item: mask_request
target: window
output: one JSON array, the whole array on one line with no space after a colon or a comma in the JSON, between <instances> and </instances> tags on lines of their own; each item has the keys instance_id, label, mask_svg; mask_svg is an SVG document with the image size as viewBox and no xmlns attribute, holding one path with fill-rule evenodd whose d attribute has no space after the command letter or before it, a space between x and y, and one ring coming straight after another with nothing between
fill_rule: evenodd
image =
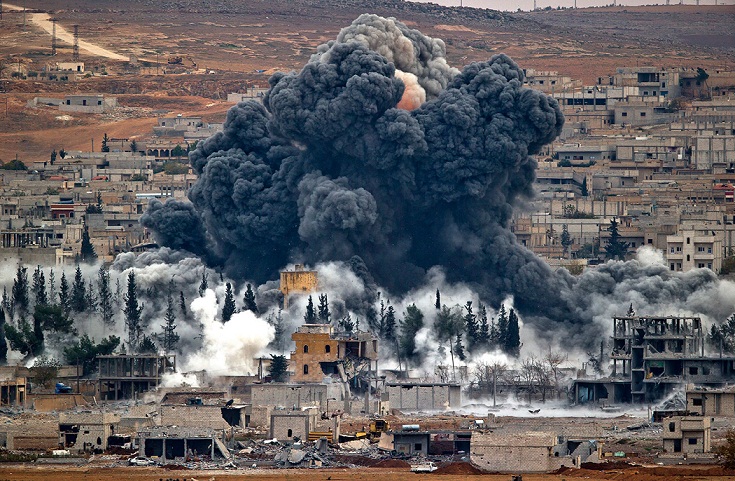
<instances>
[{"instance_id":1,"label":"window","mask_svg":"<svg viewBox=\"0 0 735 481\"><path fill-rule=\"evenodd\" d=\"M682 263L677 263L677 269L680 270L682 269Z\"/></svg>"},{"instance_id":2,"label":"window","mask_svg":"<svg viewBox=\"0 0 735 481\"><path fill-rule=\"evenodd\" d=\"M696 445L697 443L697 438L688 438L688 444L691 445Z\"/></svg>"},{"instance_id":3,"label":"window","mask_svg":"<svg viewBox=\"0 0 735 481\"><path fill-rule=\"evenodd\" d=\"M707 266L708 269L712 269L712 263L708 263Z\"/></svg>"},{"instance_id":4,"label":"window","mask_svg":"<svg viewBox=\"0 0 735 481\"><path fill-rule=\"evenodd\" d=\"M693 406L702 406L702 399L700 398L694 398L696 399L692 399L692 402Z\"/></svg>"},{"instance_id":5,"label":"window","mask_svg":"<svg viewBox=\"0 0 735 481\"><path fill-rule=\"evenodd\" d=\"M414 446L414 450L417 451L421 451L422 449L422 443L415 443Z\"/></svg>"},{"instance_id":6,"label":"window","mask_svg":"<svg viewBox=\"0 0 735 481\"><path fill-rule=\"evenodd\" d=\"M303 350L304 353L308 353L309 352L308 345L304 345Z\"/></svg>"},{"instance_id":7,"label":"window","mask_svg":"<svg viewBox=\"0 0 735 481\"><path fill-rule=\"evenodd\" d=\"M325 347L325 351L326 353L330 353L331 351L331 347L330 345L326 345Z\"/></svg>"},{"instance_id":8,"label":"window","mask_svg":"<svg viewBox=\"0 0 735 481\"><path fill-rule=\"evenodd\" d=\"M698 368L696 367L690 367L689 370L689 374L692 375L697 375L698 373Z\"/></svg>"},{"instance_id":9,"label":"window","mask_svg":"<svg viewBox=\"0 0 735 481\"><path fill-rule=\"evenodd\" d=\"M647 239L647 244L652 244L652 239Z\"/></svg>"},{"instance_id":10,"label":"window","mask_svg":"<svg viewBox=\"0 0 735 481\"><path fill-rule=\"evenodd\" d=\"M670 270L673 271L675 270L675 265L676 264L672 263L670 265Z\"/></svg>"},{"instance_id":11,"label":"window","mask_svg":"<svg viewBox=\"0 0 735 481\"><path fill-rule=\"evenodd\" d=\"M712 254L712 248L711 246L707 248L707 252L708 254Z\"/></svg>"},{"instance_id":12,"label":"window","mask_svg":"<svg viewBox=\"0 0 735 481\"><path fill-rule=\"evenodd\" d=\"M87 105L87 100L85 99L82 100L82 105L85 106Z\"/></svg>"},{"instance_id":13,"label":"window","mask_svg":"<svg viewBox=\"0 0 735 481\"><path fill-rule=\"evenodd\" d=\"M687 237L686 242L689 246L690 243L690 239L691 238Z\"/></svg>"},{"instance_id":14,"label":"window","mask_svg":"<svg viewBox=\"0 0 735 481\"><path fill-rule=\"evenodd\" d=\"M669 425L669 432L675 432L676 428L676 426L675 422L670 422Z\"/></svg>"},{"instance_id":15,"label":"window","mask_svg":"<svg viewBox=\"0 0 735 481\"><path fill-rule=\"evenodd\" d=\"M686 259L688 263L690 260L690 256L691 255L687 254L687 258Z\"/></svg>"},{"instance_id":16,"label":"window","mask_svg":"<svg viewBox=\"0 0 735 481\"><path fill-rule=\"evenodd\" d=\"M703 252L701 253L705 252L705 248L703 246L699 246L698 248L698 252Z\"/></svg>"},{"instance_id":17,"label":"window","mask_svg":"<svg viewBox=\"0 0 735 481\"><path fill-rule=\"evenodd\" d=\"M293 436L293 432L292 429L288 429L287 432L287 437L291 437Z\"/></svg>"},{"instance_id":18,"label":"window","mask_svg":"<svg viewBox=\"0 0 735 481\"><path fill-rule=\"evenodd\" d=\"M309 371L309 366L305 364L303 367L303 373L304 375L308 375Z\"/></svg>"},{"instance_id":19,"label":"window","mask_svg":"<svg viewBox=\"0 0 735 481\"><path fill-rule=\"evenodd\" d=\"M705 264L703 263L698 263L698 268L704 268L705 266Z\"/></svg>"},{"instance_id":20,"label":"window","mask_svg":"<svg viewBox=\"0 0 735 481\"><path fill-rule=\"evenodd\" d=\"M671 253L674 253L675 251L674 247L671 247L670 250Z\"/></svg>"},{"instance_id":21,"label":"window","mask_svg":"<svg viewBox=\"0 0 735 481\"><path fill-rule=\"evenodd\" d=\"M662 88L666 88L666 82L662 82L661 85Z\"/></svg>"},{"instance_id":22,"label":"window","mask_svg":"<svg viewBox=\"0 0 735 481\"><path fill-rule=\"evenodd\" d=\"M100 100L98 100L97 105L100 106L102 105L102 101Z\"/></svg>"},{"instance_id":23,"label":"window","mask_svg":"<svg viewBox=\"0 0 735 481\"><path fill-rule=\"evenodd\" d=\"M102 445L102 441L101 437L98 437L96 441L97 441L97 445Z\"/></svg>"},{"instance_id":24,"label":"window","mask_svg":"<svg viewBox=\"0 0 735 481\"><path fill-rule=\"evenodd\" d=\"M628 113L627 115L627 112L622 112L621 115L623 117L627 117Z\"/></svg>"},{"instance_id":25,"label":"window","mask_svg":"<svg viewBox=\"0 0 735 481\"><path fill-rule=\"evenodd\" d=\"M646 112L640 112L640 117L644 117L646 116Z\"/></svg>"},{"instance_id":26,"label":"window","mask_svg":"<svg viewBox=\"0 0 735 481\"><path fill-rule=\"evenodd\" d=\"M70 105L71 102L70 99L67 99L66 101L66 105Z\"/></svg>"}]
</instances>

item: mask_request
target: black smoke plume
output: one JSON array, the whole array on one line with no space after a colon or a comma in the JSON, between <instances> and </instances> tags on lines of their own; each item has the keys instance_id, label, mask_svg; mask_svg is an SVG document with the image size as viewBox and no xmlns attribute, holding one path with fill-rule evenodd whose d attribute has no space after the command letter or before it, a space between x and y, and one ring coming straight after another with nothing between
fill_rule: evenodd
<instances>
[{"instance_id":1,"label":"black smoke plume","mask_svg":"<svg viewBox=\"0 0 735 481\"><path fill-rule=\"evenodd\" d=\"M142 220L162 245L186 249L218 260L230 277L264 282L277 277L278 270L291 262L349 261L383 288L402 294L422 283L427 269L439 265L445 270L448 282L466 282L485 302L497 306L510 295L525 321L550 329L562 323L576 325L593 313L597 283L614 291L621 268L611 267L583 276L584 286L577 285L564 269L554 273L547 264L518 243L508 227L513 209L522 199L532 197L536 163L532 156L558 135L565 121L556 101L542 93L523 87L523 71L503 53L459 71L447 66L444 44L394 20L364 14L339 34L338 39L320 47L300 72L273 75L263 103L242 102L228 112L224 131L200 143L189 159L199 178L189 194L193 209L178 202L154 203ZM667 295L690 295L698 286L678 290L685 281L675 281ZM408 92L423 103L396 108ZM578 343L590 342L590 329L575 329ZM639 268L633 278L646 281ZM657 272L665 285L668 272Z\"/></svg>"}]
</instances>

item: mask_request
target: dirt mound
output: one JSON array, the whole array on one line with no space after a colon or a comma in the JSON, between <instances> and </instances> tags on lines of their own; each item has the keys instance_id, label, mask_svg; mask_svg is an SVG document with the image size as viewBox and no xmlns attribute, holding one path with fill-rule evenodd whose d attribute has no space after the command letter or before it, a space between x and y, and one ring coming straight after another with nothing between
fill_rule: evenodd
<instances>
[{"instance_id":1,"label":"dirt mound","mask_svg":"<svg viewBox=\"0 0 735 481\"><path fill-rule=\"evenodd\" d=\"M486 474L481 470L470 463L462 462L456 462L440 467L435 471L431 474L446 475L477 475Z\"/></svg>"},{"instance_id":2,"label":"dirt mound","mask_svg":"<svg viewBox=\"0 0 735 481\"><path fill-rule=\"evenodd\" d=\"M596 471L600 471L618 469L627 469L640 466L626 461L613 461L615 462L597 463L582 463L580 467L584 469Z\"/></svg>"},{"instance_id":3,"label":"dirt mound","mask_svg":"<svg viewBox=\"0 0 735 481\"><path fill-rule=\"evenodd\" d=\"M381 468L407 468L411 465L405 461L397 459L385 459L378 462L372 465L372 467Z\"/></svg>"}]
</instances>

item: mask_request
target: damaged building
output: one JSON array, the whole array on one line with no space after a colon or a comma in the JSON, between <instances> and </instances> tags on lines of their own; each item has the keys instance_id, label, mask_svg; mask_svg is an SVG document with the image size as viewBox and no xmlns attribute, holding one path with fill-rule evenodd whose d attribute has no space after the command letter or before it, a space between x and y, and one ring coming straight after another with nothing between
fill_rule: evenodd
<instances>
[{"instance_id":1,"label":"damaged building","mask_svg":"<svg viewBox=\"0 0 735 481\"><path fill-rule=\"evenodd\" d=\"M573 382L573 390L576 402L582 404L590 402L611 403L644 403L660 401L683 383L693 383L710 387L723 387L735 377L735 356L709 356L705 354L706 333L703 328L701 319L697 317L652 317L632 316L613 318L612 350L609 354L612 370L612 375L599 379L578 379Z\"/></svg>"},{"instance_id":2,"label":"damaged building","mask_svg":"<svg viewBox=\"0 0 735 481\"><path fill-rule=\"evenodd\" d=\"M291 380L297 382L322 382L325 377L330 377L349 384L351 388L360 387L365 388L377 372L378 352L378 339L369 332L348 332L334 333L332 324L303 324L292 334L292 338L295 343L295 349L291 354L291 362L294 372Z\"/></svg>"},{"instance_id":3,"label":"damaged building","mask_svg":"<svg viewBox=\"0 0 735 481\"><path fill-rule=\"evenodd\" d=\"M308 294L317 290L318 282L317 271L305 270L303 264L296 264L293 270L280 271L280 290L283 296L283 308L288 309L289 302L292 295L303 294Z\"/></svg>"},{"instance_id":4,"label":"damaged building","mask_svg":"<svg viewBox=\"0 0 735 481\"><path fill-rule=\"evenodd\" d=\"M677 416L663 419L663 449L665 453L681 453L686 454L709 453L711 450L711 419L708 417L692 416Z\"/></svg>"},{"instance_id":5,"label":"damaged building","mask_svg":"<svg viewBox=\"0 0 735 481\"><path fill-rule=\"evenodd\" d=\"M221 458L227 459L231 456L223 441L225 431L208 428L200 428L169 426L159 426L143 429L138 434L139 455L148 458L156 458L162 461L176 461L181 462L189 460L201 460Z\"/></svg>"},{"instance_id":6,"label":"damaged building","mask_svg":"<svg viewBox=\"0 0 735 481\"><path fill-rule=\"evenodd\" d=\"M473 434L471 448L471 461L486 471L497 472L519 472L526 473L537 472L541 473L554 471L562 467L578 467L584 462L596 462L600 457L601 444L593 440L570 440L552 433L544 432L482 432Z\"/></svg>"},{"instance_id":7,"label":"damaged building","mask_svg":"<svg viewBox=\"0 0 735 481\"><path fill-rule=\"evenodd\" d=\"M136 354L134 355L103 355L97 357L99 374L97 390L101 400L110 400L135 399L141 394L151 391L157 388L161 382L163 375L175 372L176 368L176 356L171 354L162 355L154 354Z\"/></svg>"},{"instance_id":8,"label":"damaged building","mask_svg":"<svg viewBox=\"0 0 735 481\"><path fill-rule=\"evenodd\" d=\"M280 441L290 441L296 438L304 441L309 439L309 433L316 429L319 413L316 408L304 408L296 410L274 410L270 416L270 438Z\"/></svg>"},{"instance_id":9,"label":"damaged building","mask_svg":"<svg viewBox=\"0 0 735 481\"><path fill-rule=\"evenodd\" d=\"M386 383L385 388L391 408L407 411L426 411L443 410L461 407L461 385L452 383L412 383L404 382L402 383Z\"/></svg>"},{"instance_id":10,"label":"damaged building","mask_svg":"<svg viewBox=\"0 0 735 481\"><path fill-rule=\"evenodd\" d=\"M686 408L689 413L704 416L731 417L735 417L735 386L731 386L723 388L711 388L687 386L686 393Z\"/></svg>"},{"instance_id":11,"label":"damaged building","mask_svg":"<svg viewBox=\"0 0 735 481\"><path fill-rule=\"evenodd\" d=\"M116 435L116 427L120 422L120 416L114 413L84 411L80 412L59 412L59 446L73 453L102 453L108 448L109 437Z\"/></svg>"}]
</instances>

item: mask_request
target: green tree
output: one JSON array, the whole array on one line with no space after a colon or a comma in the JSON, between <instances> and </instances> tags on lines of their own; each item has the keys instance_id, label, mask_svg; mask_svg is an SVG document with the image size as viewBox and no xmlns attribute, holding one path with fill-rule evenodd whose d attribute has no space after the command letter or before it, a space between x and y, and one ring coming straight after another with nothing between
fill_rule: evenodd
<instances>
[{"instance_id":1,"label":"green tree","mask_svg":"<svg viewBox=\"0 0 735 481\"><path fill-rule=\"evenodd\" d=\"M339 325L342 330L346 332L351 332L355 331L356 326L354 321L353 321L349 312L339 320Z\"/></svg>"},{"instance_id":2,"label":"green tree","mask_svg":"<svg viewBox=\"0 0 735 481\"><path fill-rule=\"evenodd\" d=\"M80 266L77 264L74 281L72 286L70 303L73 310L77 312L82 312L86 311L88 307L87 304L86 289L85 282L83 278Z\"/></svg>"},{"instance_id":3,"label":"green tree","mask_svg":"<svg viewBox=\"0 0 735 481\"><path fill-rule=\"evenodd\" d=\"M33 365L30 369L31 375L33 382L46 388L49 388L52 381L58 376L58 372L61 365L56 359L43 356L39 356L35 361Z\"/></svg>"},{"instance_id":4,"label":"green tree","mask_svg":"<svg viewBox=\"0 0 735 481\"><path fill-rule=\"evenodd\" d=\"M511 308L508 315L507 333L504 347L504 351L511 356L518 357L520 353L520 344L519 321L514 309Z\"/></svg>"},{"instance_id":5,"label":"green tree","mask_svg":"<svg viewBox=\"0 0 735 481\"><path fill-rule=\"evenodd\" d=\"M20 266L18 266L12 289L12 306L11 310L16 310L21 317L27 315L29 307L29 287L27 273L27 268Z\"/></svg>"},{"instance_id":6,"label":"green tree","mask_svg":"<svg viewBox=\"0 0 735 481\"><path fill-rule=\"evenodd\" d=\"M720 445L713 450L718 456L720 463L724 465L726 468L735 469L735 429L729 428L726 433L724 444Z\"/></svg>"},{"instance_id":7,"label":"green tree","mask_svg":"<svg viewBox=\"0 0 735 481\"><path fill-rule=\"evenodd\" d=\"M108 144L109 140L107 133L104 133L102 143L101 152L110 152L110 148Z\"/></svg>"},{"instance_id":8,"label":"green tree","mask_svg":"<svg viewBox=\"0 0 735 481\"><path fill-rule=\"evenodd\" d=\"M153 354L157 352L157 347L154 342L152 338L144 334L142 337L137 350L140 353L149 353Z\"/></svg>"},{"instance_id":9,"label":"green tree","mask_svg":"<svg viewBox=\"0 0 735 481\"><path fill-rule=\"evenodd\" d=\"M501 305L498 313L497 322L497 328L498 332L497 341L498 346L504 351L507 343L508 323L508 319L506 310L504 305Z\"/></svg>"},{"instance_id":10,"label":"green tree","mask_svg":"<svg viewBox=\"0 0 735 481\"><path fill-rule=\"evenodd\" d=\"M183 291L180 291L179 296L179 307L181 315L183 319L187 319L188 317L188 312L186 302Z\"/></svg>"},{"instance_id":11,"label":"green tree","mask_svg":"<svg viewBox=\"0 0 735 481\"><path fill-rule=\"evenodd\" d=\"M735 313L733 313L726 321L719 325L715 324L711 326L710 332L708 340L713 349L718 352L722 349L723 353L728 354L730 353L735 354Z\"/></svg>"},{"instance_id":12,"label":"green tree","mask_svg":"<svg viewBox=\"0 0 735 481\"><path fill-rule=\"evenodd\" d=\"M59 156L63 159L66 157L67 152L62 148L59 152Z\"/></svg>"},{"instance_id":13,"label":"green tree","mask_svg":"<svg viewBox=\"0 0 735 481\"><path fill-rule=\"evenodd\" d=\"M176 157L178 161L182 156L183 156L187 155L187 151L179 145L177 144L171 151L171 155Z\"/></svg>"},{"instance_id":14,"label":"green tree","mask_svg":"<svg viewBox=\"0 0 735 481\"><path fill-rule=\"evenodd\" d=\"M304 318L304 324L316 324L317 320L317 316L314 308L312 296L310 295L307 303L306 310Z\"/></svg>"},{"instance_id":15,"label":"green tree","mask_svg":"<svg viewBox=\"0 0 735 481\"><path fill-rule=\"evenodd\" d=\"M137 143L135 139L134 139L130 141L130 151L134 153L138 151Z\"/></svg>"},{"instance_id":16,"label":"green tree","mask_svg":"<svg viewBox=\"0 0 735 481\"><path fill-rule=\"evenodd\" d=\"M455 377L455 369L456 341L458 335L460 335L463 328L464 320L462 315L460 305L453 308L443 305L436 317L434 325L435 334L440 344L446 344L449 346L453 377ZM462 345L462 356L464 356L464 349Z\"/></svg>"},{"instance_id":17,"label":"green tree","mask_svg":"<svg viewBox=\"0 0 735 481\"><path fill-rule=\"evenodd\" d=\"M37 305L34 311L32 325L23 317L20 318L17 329L11 325L6 326L6 336L10 344L11 348L22 353L25 357L31 357L40 354L44 351L45 332L52 332L69 333L73 332L73 321L65 316L60 306L56 305Z\"/></svg>"},{"instance_id":18,"label":"green tree","mask_svg":"<svg viewBox=\"0 0 735 481\"><path fill-rule=\"evenodd\" d=\"M488 321L487 312L486 308L484 304L480 303L478 309L479 326L478 337L478 344L484 348L488 347L490 339L490 327Z\"/></svg>"},{"instance_id":19,"label":"green tree","mask_svg":"<svg viewBox=\"0 0 735 481\"><path fill-rule=\"evenodd\" d=\"M97 367L96 357L102 355L111 355L120 344L121 339L114 335L104 339L99 344L95 344L94 339L90 339L88 335L84 334L78 341L70 346L64 348L64 356L67 363L71 365L80 365L82 368L82 374L85 376L89 375L96 371Z\"/></svg>"},{"instance_id":20,"label":"green tree","mask_svg":"<svg viewBox=\"0 0 735 481\"><path fill-rule=\"evenodd\" d=\"M103 323L107 326L112 326L114 323L113 319L114 311L110 281L109 269L103 263L99 269L98 273L97 284L99 303L99 311L101 315Z\"/></svg>"},{"instance_id":21,"label":"green tree","mask_svg":"<svg viewBox=\"0 0 735 481\"><path fill-rule=\"evenodd\" d=\"M612 259L625 260L625 257L630 246L630 244L621 240L618 228L618 221L613 217L607 230L610 232L610 237L606 244L605 250L607 259Z\"/></svg>"},{"instance_id":22,"label":"green tree","mask_svg":"<svg viewBox=\"0 0 735 481\"><path fill-rule=\"evenodd\" d=\"M401 358L407 361L417 361L421 358L423 353L417 352L415 340L415 336L420 329L424 327L424 313L414 304L407 306L406 310L403 314L403 318L400 323L401 333L399 344L399 351Z\"/></svg>"},{"instance_id":23,"label":"green tree","mask_svg":"<svg viewBox=\"0 0 735 481\"><path fill-rule=\"evenodd\" d=\"M125 315L125 325L128 332L128 344L132 353L137 350L140 338L142 332L141 317L143 306L138 304L138 297L135 273L132 271L128 274L127 285L127 291L124 297L124 306L123 311Z\"/></svg>"},{"instance_id":24,"label":"green tree","mask_svg":"<svg viewBox=\"0 0 735 481\"><path fill-rule=\"evenodd\" d=\"M223 307L222 310L222 317L223 323L229 322L236 309L236 305L235 303L234 296L231 284L228 281L226 284L226 289Z\"/></svg>"},{"instance_id":25,"label":"green tree","mask_svg":"<svg viewBox=\"0 0 735 481\"><path fill-rule=\"evenodd\" d=\"M466 357L463 344L462 343L462 337L460 333L457 333L454 345L454 352L460 361L465 361Z\"/></svg>"},{"instance_id":26,"label":"green tree","mask_svg":"<svg viewBox=\"0 0 735 481\"><path fill-rule=\"evenodd\" d=\"M98 299L97 299L94 286L92 281L90 280L87 284L85 295L85 301L87 308L88 312L96 312L97 308L97 303Z\"/></svg>"},{"instance_id":27,"label":"green tree","mask_svg":"<svg viewBox=\"0 0 735 481\"><path fill-rule=\"evenodd\" d=\"M208 286L208 282L206 270L203 270L201 280L198 291L200 297L203 297L206 290L207 290Z\"/></svg>"},{"instance_id":28,"label":"green tree","mask_svg":"<svg viewBox=\"0 0 735 481\"><path fill-rule=\"evenodd\" d=\"M45 305L49 303L47 295L45 281L45 277L43 272L40 266L37 266L33 274L33 284L32 289L36 304Z\"/></svg>"},{"instance_id":29,"label":"green tree","mask_svg":"<svg viewBox=\"0 0 735 481\"><path fill-rule=\"evenodd\" d=\"M480 343L479 340L479 327L476 316L473 312L472 301L468 301L464 307L466 313L464 317L464 326L465 326L469 352L474 352Z\"/></svg>"},{"instance_id":30,"label":"green tree","mask_svg":"<svg viewBox=\"0 0 735 481\"><path fill-rule=\"evenodd\" d=\"M439 289L437 289L436 292L435 304L435 308L438 310L441 310L441 298Z\"/></svg>"},{"instance_id":31,"label":"green tree","mask_svg":"<svg viewBox=\"0 0 735 481\"><path fill-rule=\"evenodd\" d=\"M8 351L6 339L5 328L5 309L0 306L0 364L4 365L7 361L7 351Z\"/></svg>"},{"instance_id":32,"label":"green tree","mask_svg":"<svg viewBox=\"0 0 735 481\"><path fill-rule=\"evenodd\" d=\"M288 362L285 355L277 355L271 354L271 362L268 368L269 375L270 375L272 380L276 382L284 382L286 378L288 366Z\"/></svg>"},{"instance_id":33,"label":"green tree","mask_svg":"<svg viewBox=\"0 0 735 481\"><path fill-rule=\"evenodd\" d=\"M583 179L581 187L581 194L583 197L587 197L589 194L588 189L587 178L586 175Z\"/></svg>"},{"instance_id":34,"label":"green tree","mask_svg":"<svg viewBox=\"0 0 735 481\"><path fill-rule=\"evenodd\" d=\"M91 242L90 239L88 226L85 224L82 235L82 240L80 253L81 257L81 261L90 264L94 263L96 261L97 257L94 247Z\"/></svg>"},{"instance_id":35,"label":"green tree","mask_svg":"<svg viewBox=\"0 0 735 481\"><path fill-rule=\"evenodd\" d=\"M57 153L55 149L51 152L50 157L50 164L53 165L54 165L55 162L57 157Z\"/></svg>"},{"instance_id":36,"label":"green tree","mask_svg":"<svg viewBox=\"0 0 735 481\"><path fill-rule=\"evenodd\" d=\"M319 303L318 308L318 317L320 323L327 324L331 322L331 314L329 308L328 298L326 293L325 293L318 296Z\"/></svg>"},{"instance_id":37,"label":"green tree","mask_svg":"<svg viewBox=\"0 0 735 481\"><path fill-rule=\"evenodd\" d=\"M387 308L385 310L384 318L381 324L381 330L383 339L393 343L397 342L396 330L397 324L395 310L392 305L388 304ZM382 300L381 302L381 308L382 306Z\"/></svg>"},{"instance_id":38,"label":"green tree","mask_svg":"<svg viewBox=\"0 0 735 481\"><path fill-rule=\"evenodd\" d=\"M25 171L29 169L27 167L21 160L15 159L6 163L0 164L0 169L7 170L21 170Z\"/></svg>"},{"instance_id":39,"label":"green tree","mask_svg":"<svg viewBox=\"0 0 735 481\"><path fill-rule=\"evenodd\" d=\"M253 293L252 287L249 282L246 286L246 291L243 299L244 305L244 309L253 312L254 314L258 314L258 309L256 301L254 291Z\"/></svg>"},{"instance_id":40,"label":"green tree","mask_svg":"<svg viewBox=\"0 0 735 481\"><path fill-rule=\"evenodd\" d=\"M167 307L164 319L164 325L161 326L163 333L161 337L161 341L162 347L166 352L170 352L174 351L180 338L176 331L174 304L173 298L169 289L169 293L167 297Z\"/></svg>"},{"instance_id":41,"label":"green tree","mask_svg":"<svg viewBox=\"0 0 735 481\"><path fill-rule=\"evenodd\" d=\"M70 290L69 285L64 272L62 270L62 276L60 282L59 303L63 311L67 316L71 310L71 301Z\"/></svg>"}]
</instances>

